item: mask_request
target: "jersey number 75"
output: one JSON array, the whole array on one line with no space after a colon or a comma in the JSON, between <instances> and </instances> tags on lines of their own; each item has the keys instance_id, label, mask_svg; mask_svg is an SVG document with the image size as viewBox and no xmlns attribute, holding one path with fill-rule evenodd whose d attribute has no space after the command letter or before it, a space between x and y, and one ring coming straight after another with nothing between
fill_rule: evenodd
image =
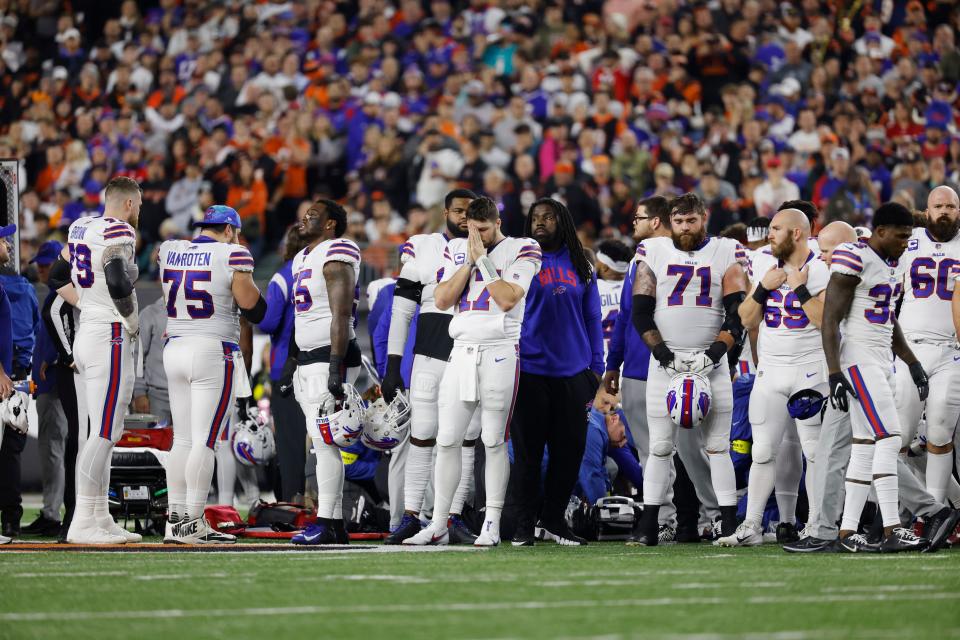
<instances>
[{"instance_id":1,"label":"jersey number 75","mask_svg":"<svg viewBox=\"0 0 960 640\"><path fill-rule=\"evenodd\" d=\"M178 318L178 294L182 288L185 310L188 316L193 319L204 319L212 317L214 312L214 306L213 299L210 293L198 287L198 283L211 282L212 274L208 271L163 269L162 283L170 283L167 299L167 308L168 318Z\"/></svg>"}]
</instances>

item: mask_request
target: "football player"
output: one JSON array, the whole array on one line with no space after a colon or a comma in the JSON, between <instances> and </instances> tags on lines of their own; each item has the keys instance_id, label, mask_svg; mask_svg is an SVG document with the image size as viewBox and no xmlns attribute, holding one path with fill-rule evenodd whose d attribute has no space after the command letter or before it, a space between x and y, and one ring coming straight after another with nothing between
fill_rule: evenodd
<instances>
[{"instance_id":1,"label":"football player","mask_svg":"<svg viewBox=\"0 0 960 640\"><path fill-rule=\"evenodd\" d=\"M929 377L930 397L922 401L914 387L909 367L901 361L896 362L895 384L898 414L903 431L903 454L912 440L922 415L926 414L927 436L926 485L929 494L942 503L945 499L953 465L953 436L960 412L960 396L957 392L957 385L960 381L960 352L957 348L957 337L949 311L952 298L950 277L960 263L960 201L956 192L948 186L938 186L929 193L927 204L928 228L915 228L904 255L905 268L908 274L902 305L898 320L907 342Z\"/></svg>"},{"instance_id":2,"label":"football player","mask_svg":"<svg viewBox=\"0 0 960 640\"><path fill-rule=\"evenodd\" d=\"M800 210L788 209L776 213L769 226L770 248L756 253L751 261L756 281L750 297L740 305L739 312L745 329L759 328L759 362L754 387L750 396L749 419L753 429L752 464L749 477L746 518L733 535L721 538L716 542L721 546L756 546L763 542L761 523L765 506L777 480L777 453L786 431L797 431L807 462L807 486L811 487L820 419L818 413L814 418L794 422L787 413L787 401L794 393L824 383L823 354L819 330L829 272L828 267L807 245L810 229L806 216ZM796 487L783 487L794 491L777 492L782 527L791 527L796 509ZM784 495L794 495L793 503L779 503Z\"/></svg>"},{"instance_id":3,"label":"football player","mask_svg":"<svg viewBox=\"0 0 960 640\"><path fill-rule=\"evenodd\" d=\"M309 208L300 224L301 234L315 239L294 257L292 267L294 277L293 298L295 322L290 344L291 352L284 373L283 390L288 394L291 375L293 390L306 418L306 426L316 454L317 502L317 523L292 538L293 544L312 545L349 542L342 515L342 498L344 471L339 448L323 430L322 417L333 413L345 396L344 385L355 381L361 365L361 352L355 336L354 317L359 299L358 279L360 266L360 250L353 241L342 237L347 227L346 211L333 200L320 199Z\"/></svg>"},{"instance_id":4,"label":"football player","mask_svg":"<svg viewBox=\"0 0 960 640\"><path fill-rule=\"evenodd\" d=\"M104 216L82 218L72 223L68 231L68 243L54 269L61 271L68 260L72 285L57 290L67 302L84 309L76 336L74 354L79 377L83 383L84 402L91 432L79 453L76 467L77 493L75 513L67 535L67 542L87 544L117 544L140 541L141 536L116 525L109 513L107 496L113 447L122 434L125 408L131 401L135 370L133 351L139 324L137 298L133 286L139 273L134 258L137 226L142 198L139 183L127 177L117 177L108 182L105 191Z\"/></svg>"},{"instance_id":5,"label":"football player","mask_svg":"<svg viewBox=\"0 0 960 640\"><path fill-rule=\"evenodd\" d=\"M668 415L665 399L671 378L678 372L695 372L709 379L712 389L712 407L702 426L703 446L709 461L712 482L721 512L721 536L731 535L736 529L736 482L729 452L732 403L731 379L724 361L729 350L742 340L743 329L737 309L745 296L746 276L742 264L746 257L743 247L734 240L706 236L706 206L696 194L689 193L673 199L670 206L671 238L654 238L643 241L638 248L639 259L633 291L632 322L651 350L652 358L659 365L650 371L647 386L647 413L650 432L650 453L644 468L644 507L639 543L651 546L657 544L658 512L667 490L670 459L674 451L677 427Z\"/></svg>"},{"instance_id":6,"label":"football player","mask_svg":"<svg viewBox=\"0 0 960 640\"><path fill-rule=\"evenodd\" d=\"M467 208L468 237L452 239L444 251L444 269L442 278L434 293L434 301L438 310L455 309L448 330L455 343L440 383L434 515L431 524L403 544L443 544L448 538L448 513L461 476L461 446L473 415L479 411L481 418L481 439L485 448L485 473L486 497L485 520L475 546L497 546L500 541L500 522L509 474L509 461L505 444L514 403L519 373L519 342L526 293L541 264L541 251L537 242L528 238L507 238L502 234L498 206L490 198L480 197Z\"/></svg>"},{"instance_id":7,"label":"football player","mask_svg":"<svg viewBox=\"0 0 960 640\"><path fill-rule=\"evenodd\" d=\"M414 347L414 359L410 382L411 428L409 444L401 445L406 452L396 451L390 461L405 459L403 476L404 515L398 527L385 540L385 544L398 544L419 532L421 528L419 515L423 507L425 491L432 471L438 426L437 400L440 381L453 345L448 329L453 311L441 311L435 306L434 293L444 266L444 250L450 238L464 238L467 233L466 209L477 196L470 190L458 189L448 193L445 199L446 230L442 233L422 234L411 237L401 247L401 268L394 294L388 342L387 370L381 386L385 401L392 402L396 394L403 391L401 363L411 322L418 304L420 308ZM476 439L479 435L479 412L467 431L462 450L461 480L450 509L450 542L472 544L476 538L462 520L461 512L472 482Z\"/></svg>"},{"instance_id":8,"label":"football player","mask_svg":"<svg viewBox=\"0 0 960 640\"><path fill-rule=\"evenodd\" d=\"M608 356L610 343L620 308L621 291L626 274L634 254L624 243L614 240L609 240L600 244L596 253L597 286L600 295L602 324L604 344L604 362Z\"/></svg>"},{"instance_id":9,"label":"football player","mask_svg":"<svg viewBox=\"0 0 960 640\"><path fill-rule=\"evenodd\" d=\"M235 543L236 537L213 530L203 516L214 470L216 445L220 436L227 428L237 396L249 396L249 383L240 350L240 315L255 323L263 319L267 305L253 281L254 260L248 250L237 242L241 227L240 217L233 208L219 205L208 208L198 226L201 230L193 240L169 240L161 244L158 255L167 319L163 361L169 387L174 439L167 465L169 517L164 542L183 544Z\"/></svg>"},{"instance_id":10,"label":"football player","mask_svg":"<svg viewBox=\"0 0 960 640\"><path fill-rule=\"evenodd\" d=\"M929 543L901 525L898 510L898 488L897 465L901 442L901 426L895 405L889 347L908 367L921 400L927 399L929 383L923 368L907 344L896 318L895 305L902 292L904 266L900 259L912 234L913 218L909 210L897 203L884 203L875 212L873 233L867 243L845 244L833 250L822 324L822 338L829 376L830 405L841 411L852 409L850 416L853 437L845 485L846 494L839 536L840 548L847 552L920 550ZM884 530L882 541L878 547L857 532L861 513L872 484L876 493ZM857 406L850 408L848 395L857 401Z\"/></svg>"}]
</instances>

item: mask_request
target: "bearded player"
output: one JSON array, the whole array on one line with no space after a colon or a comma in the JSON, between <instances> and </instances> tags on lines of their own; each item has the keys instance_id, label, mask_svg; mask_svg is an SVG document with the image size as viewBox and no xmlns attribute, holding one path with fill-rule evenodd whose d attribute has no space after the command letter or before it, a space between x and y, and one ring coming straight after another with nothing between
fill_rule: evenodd
<instances>
[{"instance_id":1,"label":"bearded player","mask_svg":"<svg viewBox=\"0 0 960 640\"><path fill-rule=\"evenodd\" d=\"M756 282L749 298L740 305L739 314L747 330L759 329L757 374L749 402L749 416L753 438L746 518L733 535L718 539L719 546L756 546L763 542L762 521L764 509L779 474L777 454L786 432L796 430L807 461L807 493L811 496L815 456L820 423L819 413L811 419L794 421L787 412L788 401L792 394L825 383L824 360L819 329L830 268L807 245L810 228L806 217L799 209L780 210L772 220L768 230L769 249L756 252L751 261ZM779 504L782 522L792 526L796 505L795 499L791 504ZM784 488L788 495L796 496L796 486ZM816 519L815 511L811 511L811 521Z\"/></svg>"},{"instance_id":2,"label":"bearded player","mask_svg":"<svg viewBox=\"0 0 960 640\"><path fill-rule=\"evenodd\" d=\"M167 315L164 367L169 385L174 439L167 466L169 517L169 530L164 541L182 544L235 542L235 537L213 530L203 516L215 464L215 448L219 435L227 430L237 391L249 388L239 346L241 314L255 324L264 318L266 304L252 278L254 260L246 248L236 243L241 229L240 217L233 208L213 205L197 225L202 230L194 240L168 240L161 245L158 257Z\"/></svg>"},{"instance_id":3,"label":"bearded player","mask_svg":"<svg viewBox=\"0 0 960 640\"><path fill-rule=\"evenodd\" d=\"M401 362L409 329L416 307L420 306L414 349L414 360L410 378L411 428L409 442L402 445L406 453L395 452L391 464L405 455L403 474L404 515L397 529L385 539L385 544L397 544L421 531L420 514L423 507L425 490L432 472L438 425L437 399L440 381L453 345L449 332L452 310L440 311L434 302L434 293L443 270L444 250L451 239L467 237L467 207L478 196L468 189L458 189L446 194L445 206L446 229L444 233L422 234L411 237L401 248L401 269L394 294L388 346L387 371L381 386L384 398L389 404L402 389ZM467 432L462 451L461 480L451 508L450 528L450 542L472 544L476 538L460 517L472 480L476 439L479 434L479 412Z\"/></svg>"},{"instance_id":4,"label":"bearded player","mask_svg":"<svg viewBox=\"0 0 960 640\"><path fill-rule=\"evenodd\" d=\"M138 331L138 305L133 285L139 275L135 262L135 230L143 197L138 183L128 177L117 177L108 182L105 191L104 216L82 218L71 224L68 233L68 243L55 269L62 271L68 258L72 285L57 291L68 302L82 308L82 317L74 345L75 364L83 381L85 400L91 433L78 456L76 468L76 508L67 536L67 542L83 544L119 544L139 541L142 536L130 532L116 524L109 513L107 496L113 447L122 434L125 408L131 401L135 373L133 347Z\"/></svg>"},{"instance_id":5,"label":"bearded player","mask_svg":"<svg viewBox=\"0 0 960 640\"><path fill-rule=\"evenodd\" d=\"M455 309L448 330L455 343L440 383L434 515L430 525L403 543L416 545L443 544L448 540L448 517L451 503L461 477L461 446L474 413L480 413L482 442L485 448L485 475L486 495L485 518L475 546L497 546L500 541L500 521L509 475L509 462L506 446L519 375L519 339L525 307L524 298L541 264L541 251L537 242L528 238L506 238L500 230L501 222L497 206L490 198L482 197L470 203L467 212L469 237L453 239L446 247L443 278L433 294L438 310Z\"/></svg>"},{"instance_id":6,"label":"bearded player","mask_svg":"<svg viewBox=\"0 0 960 640\"><path fill-rule=\"evenodd\" d=\"M677 438L677 427L669 417L665 400L671 377L678 371L698 373L709 379L712 390L712 406L702 425L703 445L709 461L712 482L721 512L721 536L732 535L736 527L736 481L729 452L732 404L731 380L725 361L728 351L742 340L744 332L737 309L745 296L746 278L742 264L746 256L741 245L732 239L706 237L706 209L701 199L690 192L672 200L670 205L671 237L644 240L639 246L632 315L634 326L651 350L651 368L647 384L647 414L650 432L650 453L644 468L644 507L638 542L652 547L658 543L658 512L666 494L670 465Z\"/></svg>"},{"instance_id":7,"label":"bearded player","mask_svg":"<svg viewBox=\"0 0 960 640\"><path fill-rule=\"evenodd\" d=\"M846 552L859 552L920 550L927 545L927 540L902 527L899 516L897 465L901 442L901 426L895 404L890 356L890 348L907 365L921 401L927 398L929 384L924 369L906 342L896 317L895 305L902 292L904 269L901 259L912 233L913 217L909 210L897 203L884 203L875 212L873 233L867 242L842 245L833 251L822 326L822 339L828 369L831 406L841 411L850 411L852 438L845 485L846 494L839 536L839 547ZM875 491L883 525L883 538L879 546L870 543L858 530L859 521L872 484ZM850 406L849 396L856 400L856 406Z\"/></svg>"}]
</instances>

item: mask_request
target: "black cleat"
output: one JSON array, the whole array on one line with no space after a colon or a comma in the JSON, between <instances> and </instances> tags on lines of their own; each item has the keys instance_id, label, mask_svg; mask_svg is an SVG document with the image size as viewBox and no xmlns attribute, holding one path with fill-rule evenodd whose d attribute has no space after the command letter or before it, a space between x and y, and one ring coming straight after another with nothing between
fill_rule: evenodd
<instances>
[{"instance_id":1,"label":"black cleat","mask_svg":"<svg viewBox=\"0 0 960 640\"><path fill-rule=\"evenodd\" d=\"M716 538L730 536L734 534L738 526L737 515L737 508L735 504L731 506L720 506L721 518L721 530Z\"/></svg>"},{"instance_id":2,"label":"black cleat","mask_svg":"<svg viewBox=\"0 0 960 640\"><path fill-rule=\"evenodd\" d=\"M407 513L405 513L398 527L384 539L384 544L389 545L399 545L405 540L419 533L422 527L418 516Z\"/></svg>"},{"instance_id":3,"label":"black cleat","mask_svg":"<svg viewBox=\"0 0 960 640\"><path fill-rule=\"evenodd\" d=\"M955 529L960 518L960 510L953 509L946 507L929 518L928 518L924 525L924 537L929 540L929 544L922 552L933 552L943 547Z\"/></svg>"},{"instance_id":4,"label":"black cleat","mask_svg":"<svg viewBox=\"0 0 960 640\"><path fill-rule=\"evenodd\" d=\"M533 532L517 529L511 541L511 545L517 547L530 547L535 546L536 540Z\"/></svg>"},{"instance_id":5,"label":"black cleat","mask_svg":"<svg viewBox=\"0 0 960 640\"><path fill-rule=\"evenodd\" d=\"M827 540L809 536L787 544L783 545L784 551L791 553L828 553L837 552L836 544L836 540Z\"/></svg>"},{"instance_id":6,"label":"black cleat","mask_svg":"<svg viewBox=\"0 0 960 640\"><path fill-rule=\"evenodd\" d=\"M905 551L921 551L929 545L929 541L925 538L916 536L911 530L901 527L897 527L892 533L885 537L878 547L881 552L886 553L893 553Z\"/></svg>"},{"instance_id":7,"label":"black cleat","mask_svg":"<svg viewBox=\"0 0 960 640\"><path fill-rule=\"evenodd\" d=\"M777 525L776 534L776 539L779 544L790 544L799 541L800 537L794 524L787 522L781 522Z\"/></svg>"},{"instance_id":8,"label":"black cleat","mask_svg":"<svg viewBox=\"0 0 960 640\"><path fill-rule=\"evenodd\" d=\"M696 527L678 527L673 540L678 543L699 543L703 541L700 533Z\"/></svg>"},{"instance_id":9,"label":"black cleat","mask_svg":"<svg viewBox=\"0 0 960 640\"><path fill-rule=\"evenodd\" d=\"M869 542L863 534L858 533L849 535L842 539L838 540L838 549L840 552L855 553L876 553L880 552L880 548L876 545Z\"/></svg>"},{"instance_id":10,"label":"black cleat","mask_svg":"<svg viewBox=\"0 0 960 640\"><path fill-rule=\"evenodd\" d=\"M349 544L350 542L349 534L342 519L338 520L332 520L332 528L333 528L336 540L336 544Z\"/></svg>"},{"instance_id":11,"label":"black cleat","mask_svg":"<svg viewBox=\"0 0 960 640\"><path fill-rule=\"evenodd\" d=\"M34 521L22 529L22 535L55 536L59 535L61 527L61 522L47 518L41 513Z\"/></svg>"},{"instance_id":12,"label":"black cleat","mask_svg":"<svg viewBox=\"0 0 960 640\"><path fill-rule=\"evenodd\" d=\"M659 526L658 519L659 505L645 505L640 520L631 537L627 542L627 546L656 546L659 541Z\"/></svg>"},{"instance_id":13,"label":"black cleat","mask_svg":"<svg viewBox=\"0 0 960 640\"><path fill-rule=\"evenodd\" d=\"M477 537L469 528L460 515L451 515L448 521L448 526L449 544L453 545L456 544L473 545Z\"/></svg>"},{"instance_id":14,"label":"black cleat","mask_svg":"<svg viewBox=\"0 0 960 640\"><path fill-rule=\"evenodd\" d=\"M540 521L534 529L534 534L537 539L547 541L553 541L562 546L586 546L588 541L572 532L565 522L560 524L547 524Z\"/></svg>"}]
</instances>

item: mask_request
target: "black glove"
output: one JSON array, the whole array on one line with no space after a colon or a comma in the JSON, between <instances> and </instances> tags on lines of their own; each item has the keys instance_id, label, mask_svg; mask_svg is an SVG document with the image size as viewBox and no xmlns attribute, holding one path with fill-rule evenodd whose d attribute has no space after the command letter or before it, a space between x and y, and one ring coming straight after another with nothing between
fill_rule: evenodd
<instances>
[{"instance_id":1,"label":"black glove","mask_svg":"<svg viewBox=\"0 0 960 640\"><path fill-rule=\"evenodd\" d=\"M246 422L250 417L250 409L255 406L255 402L252 396L249 396L241 398L237 398L236 402L237 404L238 417L240 422Z\"/></svg>"},{"instance_id":2,"label":"black glove","mask_svg":"<svg viewBox=\"0 0 960 640\"><path fill-rule=\"evenodd\" d=\"M402 356L396 355L389 355L386 368L386 374L381 382L381 393L384 399L388 404L392 402L398 393L402 393L405 389L401 373L401 366Z\"/></svg>"},{"instance_id":3,"label":"black glove","mask_svg":"<svg viewBox=\"0 0 960 640\"><path fill-rule=\"evenodd\" d=\"M929 391L929 383L927 375L919 361L916 361L908 366L912 378L918 390L920 400L923 401L927 398Z\"/></svg>"},{"instance_id":4,"label":"black glove","mask_svg":"<svg viewBox=\"0 0 960 640\"><path fill-rule=\"evenodd\" d=\"M295 358L288 358L285 363L280 377L277 382L279 392L282 397L287 398L292 394L294 389L293 384L293 377L297 366L297 362Z\"/></svg>"},{"instance_id":5,"label":"black glove","mask_svg":"<svg viewBox=\"0 0 960 640\"><path fill-rule=\"evenodd\" d=\"M830 401L833 408L844 412L849 410L849 405L847 396L848 392L852 397L857 398L856 394L853 388L842 372L829 374Z\"/></svg>"},{"instance_id":6,"label":"black glove","mask_svg":"<svg viewBox=\"0 0 960 640\"><path fill-rule=\"evenodd\" d=\"M664 369L675 368L674 363L675 357L673 352L668 348L664 342L657 344L652 351L654 357Z\"/></svg>"},{"instance_id":7,"label":"black glove","mask_svg":"<svg viewBox=\"0 0 960 640\"><path fill-rule=\"evenodd\" d=\"M344 381L343 378L342 357L331 356L329 367L329 371L327 385L327 389L337 401L341 401L345 396L343 388Z\"/></svg>"}]
</instances>

